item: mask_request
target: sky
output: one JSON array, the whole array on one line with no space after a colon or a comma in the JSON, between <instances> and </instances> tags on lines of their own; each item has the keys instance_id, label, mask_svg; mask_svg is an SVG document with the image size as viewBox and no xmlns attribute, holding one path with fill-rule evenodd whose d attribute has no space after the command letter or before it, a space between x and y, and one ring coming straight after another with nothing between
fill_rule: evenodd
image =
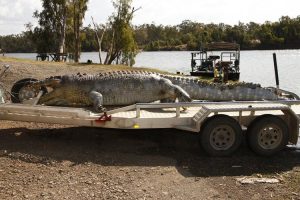
<instances>
[{"instance_id":1,"label":"sky","mask_svg":"<svg viewBox=\"0 0 300 200\"><path fill-rule=\"evenodd\" d=\"M233 25L239 22L247 23L251 21L258 23L263 23L266 21L278 21L279 17L288 15L293 18L300 15L300 0L246 0L161 0L133 0L133 6L136 8L142 8L135 13L133 23L136 25L147 23L153 23L157 25L161 24L166 25L174 25L179 24L184 20L190 20L205 23L223 23ZM31 22L35 25L37 25L36 19L32 18L34 10L42 10L41 0L0 0L0 35L18 34L25 30L24 24ZM111 0L89 0L87 13L85 18L84 25L91 24L91 17L92 15L97 23L105 23L113 11Z\"/></svg>"}]
</instances>

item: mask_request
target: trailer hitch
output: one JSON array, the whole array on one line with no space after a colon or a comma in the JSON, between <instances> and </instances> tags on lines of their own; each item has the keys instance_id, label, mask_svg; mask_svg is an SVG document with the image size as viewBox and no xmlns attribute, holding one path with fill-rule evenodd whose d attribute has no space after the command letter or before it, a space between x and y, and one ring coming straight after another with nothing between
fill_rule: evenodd
<instances>
[{"instance_id":1,"label":"trailer hitch","mask_svg":"<svg viewBox=\"0 0 300 200\"><path fill-rule=\"evenodd\" d=\"M107 114L105 111L104 114L97 119L96 118L95 122L100 123L105 123L107 121L111 121L111 115L107 115Z\"/></svg>"}]
</instances>

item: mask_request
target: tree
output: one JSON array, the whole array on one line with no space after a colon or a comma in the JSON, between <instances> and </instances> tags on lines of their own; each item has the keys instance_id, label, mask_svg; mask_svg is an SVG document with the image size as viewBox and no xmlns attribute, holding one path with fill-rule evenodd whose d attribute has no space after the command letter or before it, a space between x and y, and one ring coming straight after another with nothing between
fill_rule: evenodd
<instances>
[{"instance_id":1,"label":"tree","mask_svg":"<svg viewBox=\"0 0 300 200\"><path fill-rule=\"evenodd\" d=\"M300 48L300 16L293 18L286 16L281 17L278 22L266 22L262 24L251 22L246 24L242 23L232 26L224 24L206 24L185 20L181 24L172 26L167 26L151 24L145 24L132 27L131 22L132 17L135 10L131 7L124 9L119 4L116 8L115 13L109 18L109 22L105 25L101 24L96 25L94 29L90 26L80 28L79 42L80 42L78 50L87 51L92 51L103 50L109 52L108 56L105 63L108 64L112 62L132 64L137 50L137 44L140 49L155 51L158 50L199 50L199 47L207 43L216 41L235 42L239 43L242 49L291 49ZM59 15L59 8L62 4L57 3L62 1L55 0L49 1L43 0L46 8L40 13L36 13L39 17L40 26L34 28L30 23L26 25L26 31L19 35L0 36L0 48L7 52L61 52L60 47L65 46L64 52L75 52L74 20L73 5L72 0L65 0L67 11L66 15ZM64 37L65 31L65 45L61 45ZM95 30L98 34L99 42L95 36ZM66 19L65 26L62 25ZM128 17L124 17L126 12ZM105 35L103 33L106 27ZM114 1L117 3L122 1ZM58 16L65 16L63 18Z\"/></svg>"},{"instance_id":2,"label":"tree","mask_svg":"<svg viewBox=\"0 0 300 200\"><path fill-rule=\"evenodd\" d=\"M81 40L80 29L81 29L83 24L83 20L85 16L85 12L87 11L87 6L88 0L72 0L72 6L71 4L72 13L73 19L72 17L73 25L74 43L74 60L75 62L79 62L80 54L80 50L81 44L80 46Z\"/></svg>"},{"instance_id":3,"label":"tree","mask_svg":"<svg viewBox=\"0 0 300 200\"><path fill-rule=\"evenodd\" d=\"M74 58L75 62L79 61L80 50L81 44L81 36L80 32L82 27L82 23L85 13L87 9L87 4L88 0L42 0L43 9L41 12L35 11L34 16L38 18L39 26L34 28L33 35L34 41L37 47L37 51L41 53L51 52L60 53L64 53L68 50L74 52ZM58 60L61 56L57 56Z\"/></svg>"},{"instance_id":4,"label":"tree","mask_svg":"<svg viewBox=\"0 0 300 200\"><path fill-rule=\"evenodd\" d=\"M97 41L96 39L98 45L99 59L101 65L102 63L102 59L101 55L102 49L102 43L104 35L106 30L106 26L101 27L103 28L103 30L101 36L99 37L98 31L100 30L99 26L95 24L93 17L90 18L92 18L92 22L94 26L94 30L96 37Z\"/></svg>"},{"instance_id":5,"label":"tree","mask_svg":"<svg viewBox=\"0 0 300 200\"><path fill-rule=\"evenodd\" d=\"M37 48L38 52L51 52L63 53L65 50L65 45L67 16L67 12L68 0L42 0L43 9L41 12L35 11L33 16L38 19L39 27L34 28L35 35L37 39Z\"/></svg>"},{"instance_id":6,"label":"tree","mask_svg":"<svg viewBox=\"0 0 300 200\"><path fill-rule=\"evenodd\" d=\"M110 43L107 54L104 64L111 64L114 60L117 64L119 63L126 64L132 66L134 63L134 59L137 53L137 45L135 41L134 34L133 26L131 24L134 12L138 10L131 7L132 0L114 0L113 5L116 11L110 18L108 23L109 27L109 32L108 36L109 36Z\"/></svg>"},{"instance_id":7,"label":"tree","mask_svg":"<svg viewBox=\"0 0 300 200\"><path fill-rule=\"evenodd\" d=\"M31 41L29 32L24 32L21 34L14 35L0 36L0 50L1 48L3 52L8 53L27 53L34 52L35 50L34 44Z\"/></svg>"}]
</instances>

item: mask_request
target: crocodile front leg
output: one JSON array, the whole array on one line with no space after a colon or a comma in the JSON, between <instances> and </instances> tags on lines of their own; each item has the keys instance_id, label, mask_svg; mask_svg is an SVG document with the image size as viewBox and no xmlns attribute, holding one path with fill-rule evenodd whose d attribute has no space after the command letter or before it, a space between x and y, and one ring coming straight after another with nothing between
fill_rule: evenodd
<instances>
[{"instance_id":1,"label":"crocodile front leg","mask_svg":"<svg viewBox=\"0 0 300 200\"><path fill-rule=\"evenodd\" d=\"M50 105L62 105L67 106L72 104L66 101L68 100L63 100L63 96L63 95L65 91L61 89L57 89L52 91L51 92L44 95L40 98L38 104ZM62 103L62 99L64 103Z\"/></svg>"},{"instance_id":2,"label":"crocodile front leg","mask_svg":"<svg viewBox=\"0 0 300 200\"><path fill-rule=\"evenodd\" d=\"M93 103L94 110L97 112L104 112L106 110L103 106L103 98L102 94L96 91L91 91L89 94L89 96L91 100Z\"/></svg>"},{"instance_id":3,"label":"crocodile front leg","mask_svg":"<svg viewBox=\"0 0 300 200\"><path fill-rule=\"evenodd\" d=\"M54 99L47 101L48 102L44 105L48 105L63 106L69 106L67 107L72 106L69 102L64 99Z\"/></svg>"}]
</instances>

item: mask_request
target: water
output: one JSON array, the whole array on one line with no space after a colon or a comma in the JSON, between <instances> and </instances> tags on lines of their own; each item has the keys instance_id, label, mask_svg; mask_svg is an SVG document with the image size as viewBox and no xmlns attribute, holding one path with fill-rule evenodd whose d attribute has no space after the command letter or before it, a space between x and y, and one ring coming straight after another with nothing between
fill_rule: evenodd
<instances>
[{"instance_id":1,"label":"water","mask_svg":"<svg viewBox=\"0 0 300 200\"><path fill-rule=\"evenodd\" d=\"M272 53L276 52L277 54L278 65L279 69L280 87L300 95L300 50L277 50L279 51L241 51L240 72L241 70L240 80L242 81L259 83L263 86L275 86L275 79ZM142 52L137 55L135 67L143 67L154 68L175 73L178 71L189 75L190 67L190 63L191 55L189 51L181 51L179 52L173 51L165 52ZM80 62L85 62L90 59L97 64L99 61L98 52L86 52L81 54ZM21 53L15 54L5 54L8 56L20 58L35 59L36 55L35 53Z\"/></svg>"},{"instance_id":2,"label":"water","mask_svg":"<svg viewBox=\"0 0 300 200\"><path fill-rule=\"evenodd\" d=\"M241 53L240 72L241 70L240 80L242 81L259 83L265 86L275 86L275 79L273 61L273 52L277 52L277 56L279 71L280 85L282 89L286 89L294 92L300 95L300 50L286 50L282 51L242 51ZM179 71L188 74L190 71L190 61L191 57L190 52L145 52L136 57L136 66L144 66L152 68L156 68L168 71L173 72Z\"/></svg>"}]
</instances>

